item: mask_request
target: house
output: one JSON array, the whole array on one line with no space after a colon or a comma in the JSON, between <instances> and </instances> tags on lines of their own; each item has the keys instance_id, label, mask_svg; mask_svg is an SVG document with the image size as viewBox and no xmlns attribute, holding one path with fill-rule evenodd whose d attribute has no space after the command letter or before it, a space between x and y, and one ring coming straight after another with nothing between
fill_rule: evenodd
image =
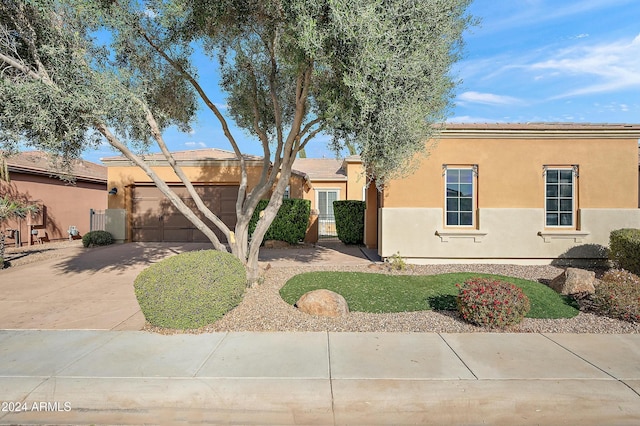
<instances>
[{"instance_id":1,"label":"house","mask_svg":"<svg viewBox=\"0 0 640 426\"><path fill-rule=\"evenodd\" d=\"M640 228L638 160L638 144L640 125L610 124L448 124L428 156L421 159L418 169L408 177L387 182L380 193L371 184L366 191L365 245L376 249L381 257L387 258L397 253L412 263L446 263L450 262L481 263L546 263L559 259L599 259L606 255L610 231L624 227Z\"/></svg>"},{"instance_id":2,"label":"house","mask_svg":"<svg viewBox=\"0 0 640 426\"><path fill-rule=\"evenodd\" d=\"M117 156L100 159L107 167L109 193L106 229L113 234L116 240L123 241L157 242L161 241L178 242L205 242L209 240L201 232L175 208L153 183L144 171L122 156ZM235 208L241 173L239 162L234 152L217 149L198 149L171 153L205 203L232 230L236 222ZM145 160L158 175L162 179L190 206L195 206L194 202L181 182L162 154L145 155ZM263 157L244 155L248 176L248 193L259 181L263 165ZM310 189L306 176L299 172L293 172L290 179L288 196L295 198L302 198L304 193ZM211 224L221 241L226 241L225 237Z\"/></svg>"},{"instance_id":3,"label":"house","mask_svg":"<svg viewBox=\"0 0 640 426\"><path fill-rule=\"evenodd\" d=\"M333 237L337 236L333 208L333 201L340 200L359 200L364 201L366 181L366 177L363 172L362 164L359 156L354 155L344 159L326 158L297 158L294 163L293 168L305 174L310 182L311 190L303 193L303 198L310 200L312 212L310 229L304 241L311 242L316 242L318 238Z\"/></svg>"},{"instance_id":4,"label":"house","mask_svg":"<svg viewBox=\"0 0 640 426\"><path fill-rule=\"evenodd\" d=\"M104 166L82 160L73 161L70 172L74 179L70 181L60 179L60 172L48 154L40 151L31 151L10 156L5 159L9 173L10 182L0 182L0 197L6 196L39 206L39 213L24 219L12 220L2 224L7 240L7 244L24 244L69 239L69 228L74 227L78 232L77 238L90 230L90 210L104 210L107 206L107 172Z\"/></svg>"}]
</instances>

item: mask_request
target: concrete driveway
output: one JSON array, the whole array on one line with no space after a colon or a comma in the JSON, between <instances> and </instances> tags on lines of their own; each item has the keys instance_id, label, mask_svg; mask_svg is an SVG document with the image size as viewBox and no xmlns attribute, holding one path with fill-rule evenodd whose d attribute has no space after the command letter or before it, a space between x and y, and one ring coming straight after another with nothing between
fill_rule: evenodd
<instances>
[{"instance_id":1,"label":"concrete driveway","mask_svg":"<svg viewBox=\"0 0 640 426\"><path fill-rule=\"evenodd\" d=\"M0 329L81 329L104 330L141 330L145 322L134 293L133 284L136 276L152 263L182 252L211 248L210 244L202 243L128 243L88 249L80 247L64 248L64 256L0 270ZM342 247L337 251L336 247L308 247L300 249L262 249L260 258L263 263L269 263L272 267L316 264L360 264L370 262L357 247Z\"/></svg>"},{"instance_id":2,"label":"concrete driveway","mask_svg":"<svg viewBox=\"0 0 640 426\"><path fill-rule=\"evenodd\" d=\"M145 321L134 294L133 283L138 273L152 263L180 252L205 248L205 244L132 243L87 249L81 247L65 248L64 256L10 268L0 271L0 329L84 329L107 330L141 330Z\"/></svg>"}]
</instances>

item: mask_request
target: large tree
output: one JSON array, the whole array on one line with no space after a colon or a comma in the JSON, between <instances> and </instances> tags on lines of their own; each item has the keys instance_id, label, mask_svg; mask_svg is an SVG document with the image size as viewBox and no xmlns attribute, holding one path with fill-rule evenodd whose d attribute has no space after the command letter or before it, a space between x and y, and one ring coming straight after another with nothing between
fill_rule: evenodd
<instances>
[{"instance_id":1,"label":"large tree","mask_svg":"<svg viewBox=\"0 0 640 426\"><path fill-rule=\"evenodd\" d=\"M139 156L156 144L194 199L198 208L226 237L232 253L246 264L250 282L257 278L259 245L280 206L295 157L320 131L331 135L333 148L357 147L368 173L378 185L409 170L413 158L425 149L425 142L435 136L448 111L455 82L450 74L451 65L459 58L463 32L472 20L466 13L469 0L177 0L0 0L0 148L10 153L22 143L61 155L66 161L80 156L83 150L105 140L143 170L184 216L209 238L216 249L227 250L210 227L185 205ZM206 207L172 156L163 138L163 131L172 124L187 131L199 106L205 108L219 121L242 169L236 206L237 224L231 230ZM259 183L250 190L247 186L247 167L236 140L229 127L227 119L253 134L265 157ZM205 66L219 70L228 105L226 117L202 87L198 76ZM271 193L270 201L250 240L248 233L249 221L259 200ZM202 51L211 62L202 66Z\"/></svg>"}]
</instances>

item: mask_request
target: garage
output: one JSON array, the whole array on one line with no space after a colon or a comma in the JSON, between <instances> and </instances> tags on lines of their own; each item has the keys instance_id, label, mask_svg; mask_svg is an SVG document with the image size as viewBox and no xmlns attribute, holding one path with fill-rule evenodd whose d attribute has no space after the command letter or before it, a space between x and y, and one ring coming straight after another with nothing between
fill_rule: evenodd
<instances>
[{"instance_id":1,"label":"garage","mask_svg":"<svg viewBox=\"0 0 640 426\"><path fill-rule=\"evenodd\" d=\"M157 187L148 185L134 185L131 192L132 196L131 236L132 241L141 242L208 242L208 238L200 231L181 213L172 204ZM236 222L235 205L239 187L232 185L203 185L194 187L205 204L229 227L233 230ZM207 220L196 208L194 200L190 197L185 187L181 185L170 185L171 189L206 223L210 225L222 242L226 242L224 235Z\"/></svg>"}]
</instances>

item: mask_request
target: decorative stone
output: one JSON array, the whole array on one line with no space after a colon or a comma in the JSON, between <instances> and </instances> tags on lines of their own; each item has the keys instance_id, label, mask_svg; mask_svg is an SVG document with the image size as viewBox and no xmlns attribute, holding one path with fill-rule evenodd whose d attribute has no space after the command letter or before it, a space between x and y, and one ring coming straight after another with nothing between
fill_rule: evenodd
<instances>
[{"instance_id":1,"label":"decorative stone","mask_svg":"<svg viewBox=\"0 0 640 426\"><path fill-rule=\"evenodd\" d=\"M302 312L312 315L322 316L334 318L342 316L349 313L348 305L344 297L339 294L329 290L323 289L306 292L296 303L296 307Z\"/></svg>"},{"instance_id":2,"label":"decorative stone","mask_svg":"<svg viewBox=\"0 0 640 426\"><path fill-rule=\"evenodd\" d=\"M567 268L565 272L562 273L551 281L550 287L557 292L563 295L582 294L586 293L591 294L595 293L595 288L597 281L595 277L595 272L574 268Z\"/></svg>"}]
</instances>

